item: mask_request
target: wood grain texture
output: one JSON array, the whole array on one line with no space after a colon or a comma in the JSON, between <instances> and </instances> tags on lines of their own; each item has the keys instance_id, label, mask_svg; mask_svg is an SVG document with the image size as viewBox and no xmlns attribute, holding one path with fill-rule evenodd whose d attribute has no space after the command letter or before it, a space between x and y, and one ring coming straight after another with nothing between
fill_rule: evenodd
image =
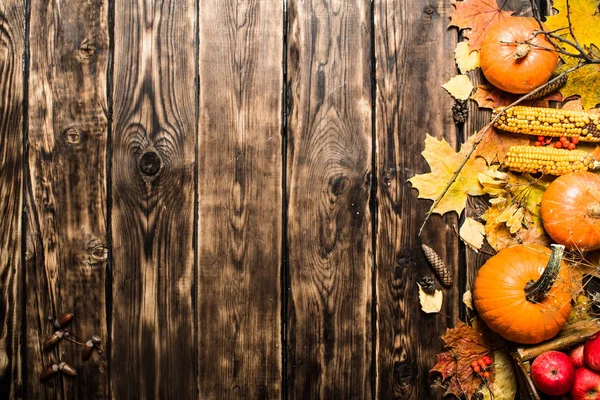
<instances>
[{"instance_id":1,"label":"wood grain texture","mask_svg":"<svg viewBox=\"0 0 600 400\"><path fill-rule=\"evenodd\" d=\"M459 252L457 219L455 215L432 217L423 233L422 241L436 250L453 273L455 282L452 288L444 290L444 303L441 314L424 314L419 307L417 282L424 276L434 276L420 248L418 230L431 203L417 199L417 192L406 181L416 174L427 172L428 168L421 154L426 133L445 138L452 146L457 146L458 135L453 123L451 112L452 101L440 86L455 74L453 51L456 41L456 32L447 30L448 18L453 9L450 1L424 2L409 0L378 0L374 2L375 21L377 177L378 184L377 281L377 396L383 398L414 399L441 398L441 391L430 387L428 370L436 363L435 354L442 349L441 335L447 326L453 326L458 317L459 291Z\"/></svg>"},{"instance_id":2,"label":"wood grain texture","mask_svg":"<svg viewBox=\"0 0 600 400\"><path fill-rule=\"evenodd\" d=\"M194 299L194 169L196 134L195 93L195 26L196 10L194 0L176 1L124 0L115 3L115 40L113 105L112 168L113 305L112 309L111 390L113 396L120 399L139 398L183 399L196 398Z\"/></svg>"},{"instance_id":3,"label":"wood grain texture","mask_svg":"<svg viewBox=\"0 0 600 400\"><path fill-rule=\"evenodd\" d=\"M282 211L282 164L281 133L283 30L283 2L279 0L254 0L245 2L216 0L200 1L199 38L199 66L200 100L198 181L199 195L199 273L198 296L199 332L198 338L199 394L201 399L266 398L281 398L281 372L282 366L280 301L281 297L280 278Z\"/></svg>"},{"instance_id":4,"label":"wood grain texture","mask_svg":"<svg viewBox=\"0 0 600 400\"><path fill-rule=\"evenodd\" d=\"M24 51L24 34L22 22L25 16L22 1L12 0L3 0L0 4L0 398L22 399L23 371L21 352L23 334L21 322L22 318L23 269L21 264L22 190L23 173L22 167L23 99L23 82L22 59Z\"/></svg>"},{"instance_id":5,"label":"wood grain texture","mask_svg":"<svg viewBox=\"0 0 600 400\"><path fill-rule=\"evenodd\" d=\"M370 56L370 2L361 0L347 1L304 1L290 0L288 4L289 16L288 53L288 110L287 187L289 207L288 238L289 253L288 340L288 369L287 380L290 398L350 398L363 399L371 397L371 278L372 274L371 223L369 196L371 185L371 155Z\"/></svg>"},{"instance_id":6,"label":"wood grain texture","mask_svg":"<svg viewBox=\"0 0 600 400\"><path fill-rule=\"evenodd\" d=\"M108 380L104 358L98 355L86 363L81 362L81 348L64 340L54 352L44 352L41 347L42 340L53 331L48 318L66 312L74 312L75 318L69 329L86 341L93 333L107 339L105 282L107 261L106 196L107 109L106 74L108 55L108 32L106 4L102 1L72 2L33 0L31 4L29 105L29 141L27 195L27 329L26 333L28 358L27 397L32 398L55 398L60 395L69 398L106 398L108 391ZM64 354L64 360L78 370L78 379L55 377L46 384L39 383L39 373L53 361L57 361L59 352Z\"/></svg>"}]
</instances>

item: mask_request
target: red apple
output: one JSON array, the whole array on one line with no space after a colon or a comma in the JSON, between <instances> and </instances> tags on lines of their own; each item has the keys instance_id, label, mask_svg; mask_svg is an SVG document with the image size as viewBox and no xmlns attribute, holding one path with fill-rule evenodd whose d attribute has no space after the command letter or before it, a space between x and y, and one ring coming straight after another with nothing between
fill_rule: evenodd
<instances>
[{"instance_id":1,"label":"red apple","mask_svg":"<svg viewBox=\"0 0 600 400\"><path fill-rule=\"evenodd\" d=\"M584 344L581 344L571 349L568 354L571 358L576 368L579 368L584 366Z\"/></svg>"},{"instance_id":2,"label":"red apple","mask_svg":"<svg viewBox=\"0 0 600 400\"><path fill-rule=\"evenodd\" d=\"M572 400L600 400L600 374L585 367L581 368L578 368L575 373L575 381L571 391L571 396Z\"/></svg>"},{"instance_id":3,"label":"red apple","mask_svg":"<svg viewBox=\"0 0 600 400\"><path fill-rule=\"evenodd\" d=\"M573 384L575 376L575 368L570 357L563 353L556 351L549 351L542 354L535 359L531 366L531 377L536 387L545 394L554 395L560 395L569 391Z\"/></svg>"},{"instance_id":4,"label":"red apple","mask_svg":"<svg viewBox=\"0 0 600 400\"><path fill-rule=\"evenodd\" d=\"M596 336L585 343L584 350L584 358L585 364L593 370L600 371L600 336Z\"/></svg>"}]
</instances>

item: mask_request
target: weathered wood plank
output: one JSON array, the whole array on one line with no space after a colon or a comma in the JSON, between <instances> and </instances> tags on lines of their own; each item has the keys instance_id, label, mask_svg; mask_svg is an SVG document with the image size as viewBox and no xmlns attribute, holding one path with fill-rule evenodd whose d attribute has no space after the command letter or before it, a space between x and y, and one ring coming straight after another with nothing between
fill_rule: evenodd
<instances>
[{"instance_id":1,"label":"weathered wood plank","mask_svg":"<svg viewBox=\"0 0 600 400\"><path fill-rule=\"evenodd\" d=\"M369 207L372 155L370 90L371 86L370 1L293 1L288 2L289 17L288 56L288 96L289 106L287 164L289 210L288 241L289 245L288 366L287 381L291 398L352 398L363 399L371 397L371 279L372 275L371 218Z\"/></svg>"},{"instance_id":2,"label":"weathered wood plank","mask_svg":"<svg viewBox=\"0 0 600 400\"><path fill-rule=\"evenodd\" d=\"M22 0L3 0L0 4L0 394L11 399L22 399L23 367L21 356L21 348L23 340L22 319L23 268L21 262L22 192L23 170L22 172L23 91L24 75L21 67L24 50L24 40L23 21L25 17Z\"/></svg>"},{"instance_id":3,"label":"weathered wood plank","mask_svg":"<svg viewBox=\"0 0 600 400\"><path fill-rule=\"evenodd\" d=\"M43 352L41 342L53 330L47 317L73 311L75 318L69 329L86 340L94 334L107 338L105 282L107 258L106 205L107 100L106 91L106 73L108 54L108 32L106 3L102 1L72 2L33 0L31 4L29 108L29 139L27 195L28 208L27 239L27 361L28 367L27 396L31 398L55 398L60 395L71 398L105 398L108 393L108 378L105 372L105 360L99 356L86 363L81 362L81 348L64 340L53 353ZM78 370L78 378L56 377L45 384L39 383L39 374L52 360L57 361L58 352L64 353L64 360Z\"/></svg>"},{"instance_id":4,"label":"weathered wood plank","mask_svg":"<svg viewBox=\"0 0 600 400\"><path fill-rule=\"evenodd\" d=\"M430 387L428 372L435 362L435 354L443 348L438 337L448 326L452 326L458 317L459 291L458 267L459 253L457 218L454 214L443 218L432 217L423 233L423 242L434 248L452 270L455 282L452 288L444 290L444 303L442 314L428 315L422 312L419 305L417 283L423 276L433 276L420 248L418 230L431 202L417 201L417 193L406 181L414 175L428 171L426 163L420 154L426 133L444 138L452 145L457 146L457 132L454 126L451 113L452 100L439 86L456 74L453 53L457 33L447 30L448 17L453 9L450 1L426 2L407 0L376 0L374 4L375 15L376 99L376 122L378 199L377 266L377 384L377 395L386 398L419 399L441 398L441 392Z\"/></svg>"},{"instance_id":5,"label":"weathered wood plank","mask_svg":"<svg viewBox=\"0 0 600 400\"><path fill-rule=\"evenodd\" d=\"M281 371L282 365L280 302L281 296L280 280L282 205L281 102L282 96L283 19L283 2L279 0L254 0L246 2L215 0L200 1L199 40L199 66L200 100L198 181L199 195L199 263L198 310L199 318L198 353L200 398L281 398Z\"/></svg>"},{"instance_id":6,"label":"weathered wood plank","mask_svg":"<svg viewBox=\"0 0 600 400\"><path fill-rule=\"evenodd\" d=\"M194 167L196 135L195 89L195 29L196 9L194 0L176 1L123 0L115 3L115 36L112 155L112 185L113 293L111 351L111 392L116 399L143 398L184 399L196 397L196 379L194 274Z\"/></svg>"}]
</instances>

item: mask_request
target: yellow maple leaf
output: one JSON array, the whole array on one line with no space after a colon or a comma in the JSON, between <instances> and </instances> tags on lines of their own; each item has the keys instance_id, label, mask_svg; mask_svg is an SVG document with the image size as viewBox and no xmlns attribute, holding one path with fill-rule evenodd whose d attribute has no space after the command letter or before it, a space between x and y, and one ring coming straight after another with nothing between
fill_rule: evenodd
<instances>
[{"instance_id":1,"label":"yellow maple leaf","mask_svg":"<svg viewBox=\"0 0 600 400\"><path fill-rule=\"evenodd\" d=\"M421 153L431 168L431 172L415 176L408 181L419 191L419 198L434 200L438 198L470 150L470 146L463 146L457 154L444 139L439 140L427 134L425 141L425 150ZM478 175L486 170L486 161L482 158L478 157L468 160L461 172L434 210L434 213L442 214L455 210L459 215L466 206L467 195L477 196L485 194L479 182Z\"/></svg>"},{"instance_id":2,"label":"yellow maple leaf","mask_svg":"<svg viewBox=\"0 0 600 400\"><path fill-rule=\"evenodd\" d=\"M470 96L474 88L468 76L466 75L457 75L441 86L447 90L450 95L456 99L461 100L467 100Z\"/></svg>"},{"instance_id":3,"label":"yellow maple leaf","mask_svg":"<svg viewBox=\"0 0 600 400\"><path fill-rule=\"evenodd\" d=\"M581 45L587 48L593 43L600 48L600 13L598 9L598 0L569 0L569 10L571 23L574 36ZM546 26L546 30L553 31L560 29L558 33L571 40L573 40L569 32L568 14L567 9L567 0L555 0L553 6L558 12L558 14L547 17ZM572 47L570 51L574 50Z\"/></svg>"},{"instance_id":4,"label":"yellow maple leaf","mask_svg":"<svg viewBox=\"0 0 600 400\"><path fill-rule=\"evenodd\" d=\"M565 98L574 95L579 95L584 109L588 110L593 108L600 103L600 64L588 64L568 74L567 83L559 90ZM577 65L578 60L571 57L565 57L565 64L560 70L565 70Z\"/></svg>"},{"instance_id":5,"label":"yellow maple leaf","mask_svg":"<svg viewBox=\"0 0 600 400\"><path fill-rule=\"evenodd\" d=\"M454 51L456 63L458 67L461 74L463 74L476 68L480 67L480 59L478 51L471 51L469 43L465 41L458 43Z\"/></svg>"}]
</instances>

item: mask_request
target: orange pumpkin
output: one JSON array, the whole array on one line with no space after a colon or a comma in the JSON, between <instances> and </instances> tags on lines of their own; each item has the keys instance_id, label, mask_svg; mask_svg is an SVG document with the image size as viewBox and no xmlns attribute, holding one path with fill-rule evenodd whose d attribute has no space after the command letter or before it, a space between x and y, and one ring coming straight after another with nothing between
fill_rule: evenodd
<instances>
[{"instance_id":1,"label":"orange pumpkin","mask_svg":"<svg viewBox=\"0 0 600 400\"><path fill-rule=\"evenodd\" d=\"M566 322L571 310L571 286L567 269L562 260L564 245L552 245L552 254L547 248L537 245L528 246L518 245L503 250L487 261L479 271L473 287L473 300L481 318L491 329L507 339L518 343L531 344L542 342L556 335L562 328Z\"/></svg>"},{"instance_id":2,"label":"orange pumpkin","mask_svg":"<svg viewBox=\"0 0 600 400\"><path fill-rule=\"evenodd\" d=\"M545 230L553 240L571 249L586 251L600 249L600 175L586 171L579 171L561 176L549 185L543 195L541 205L541 216Z\"/></svg>"},{"instance_id":3,"label":"orange pumpkin","mask_svg":"<svg viewBox=\"0 0 600 400\"><path fill-rule=\"evenodd\" d=\"M558 64L559 59L556 52L522 43L527 41L534 45L541 46L548 49L554 49L553 45L541 34L533 35L535 30L540 30L540 26L534 18L522 17L510 17L497 22L488 29L485 35L480 52L480 64L483 74L491 84L507 92L519 94L527 93L547 82Z\"/></svg>"}]
</instances>

